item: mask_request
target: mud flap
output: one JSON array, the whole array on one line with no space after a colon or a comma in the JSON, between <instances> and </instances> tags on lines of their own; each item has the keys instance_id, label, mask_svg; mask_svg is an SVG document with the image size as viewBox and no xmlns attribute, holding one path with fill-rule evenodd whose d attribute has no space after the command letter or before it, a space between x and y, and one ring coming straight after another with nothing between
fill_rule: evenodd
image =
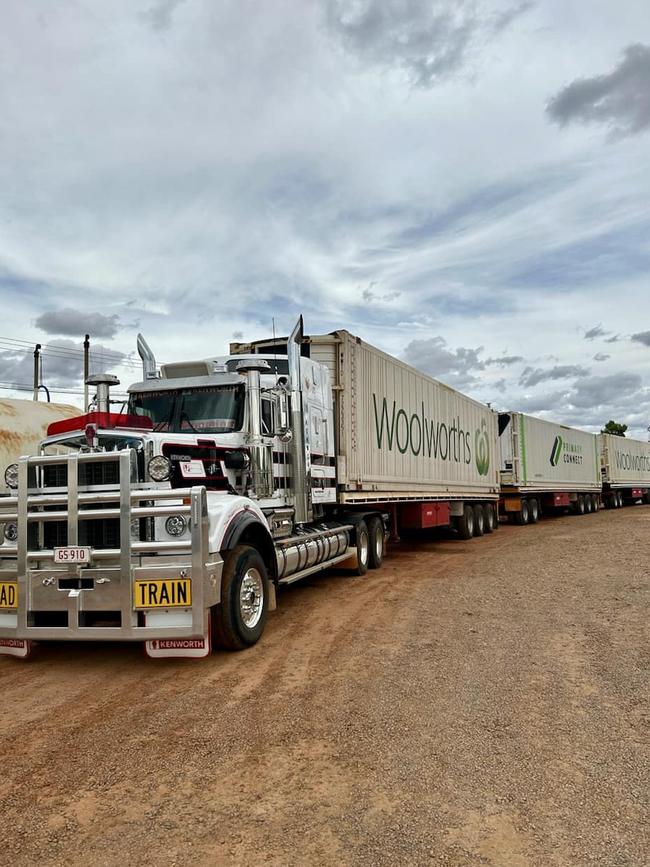
<instances>
[{"instance_id":1,"label":"mud flap","mask_svg":"<svg viewBox=\"0 0 650 867\"><path fill-rule=\"evenodd\" d=\"M203 637L195 638L176 638L147 640L144 644L145 655L150 658L205 658L211 654L211 611L207 619L207 631Z\"/></svg>"},{"instance_id":2,"label":"mud flap","mask_svg":"<svg viewBox=\"0 0 650 867\"><path fill-rule=\"evenodd\" d=\"M12 656L17 658L26 659L30 657L34 649L34 642L30 640L4 638L0 638L0 655Z\"/></svg>"}]
</instances>

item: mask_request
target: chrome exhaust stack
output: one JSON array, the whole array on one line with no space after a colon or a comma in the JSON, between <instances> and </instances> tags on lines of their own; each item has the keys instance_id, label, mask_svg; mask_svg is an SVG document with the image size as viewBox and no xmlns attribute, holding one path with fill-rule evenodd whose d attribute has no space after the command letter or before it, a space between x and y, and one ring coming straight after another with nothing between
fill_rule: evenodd
<instances>
[{"instance_id":1,"label":"chrome exhaust stack","mask_svg":"<svg viewBox=\"0 0 650 867\"><path fill-rule=\"evenodd\" d=\"M137 334L137 347L143 366L143 379L145 380L158 378L158 374L157 370L155 357L147 342L141 333Z\"/></svg>"},{"instance_id":2,"label":"chrome exhaust stack","mask_svg":"<svg viewBox=\"0 0 650 867\"><path fill-rule=\"evenodd\" d=\"M254 494L260 499L271 497L273 493L272 448L264 443L261 420L261 372L270 372L270 365L264 359L250 358L239 362L236 369L238 373L245 374L247 379L247 399L251 453L252 474Z\"/></svg>"},{"instance_id":3,"label":"chrome exhaust stack","mask_svg":"<svg viewBox=\"0 0 650 867\"><path fill-rule=\"evenodd\" d=\"M313 518L313 512L311 498L311 481L306 458L300 364L301 346L303 335L303 320L301 315L289 338L287 348L290 383L291 417L292 436L290 447L292 462L292 488L294 497L295 523L301 524L309 523Z\"/></svg>"}]
</instances>

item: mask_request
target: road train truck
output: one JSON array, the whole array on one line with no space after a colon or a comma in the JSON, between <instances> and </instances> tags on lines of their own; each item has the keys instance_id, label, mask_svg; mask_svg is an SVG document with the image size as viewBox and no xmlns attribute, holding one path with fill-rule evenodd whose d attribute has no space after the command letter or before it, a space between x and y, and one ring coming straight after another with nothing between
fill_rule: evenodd
<instances>
[{"instance_id":1,"label":"road train truck","mask_svg":"<svg viewBox=\"0 0 650 867\"><path fill-rule=\"evenodd\" d=\"M149 656L207 656L213 645L237 651L257 642L280 587L334 565L362 574L381 565L389 531L452 525L464 539L496 529L499 490L497 415L487 408L343 331L312 337L303 336L301 318L289 338L232 346L229 356L158 365L144 338L137 337L144 378L129 388L128 404L119 412L111 412L110 387L118 382L108 374L95 377L96 411L51 425L37 455L23 457L6 469L8 495L0 499L0 519L4 539L0 551L0 652L27 657L34 642L58 640L142 641Z\"/></svg>"},{"instance_id":2,"label":"road train truck","mask_svg":"<svg viewBox=\"0 0 650 867\"><path fill-rule=\"evenodd\" d=\"M502 499L500 512L518 524L535 523L543 511L549 513L570 509L578 515L598 511L601 500L601 471L597 435L518 412L499 413Z\"/></svg>"}]
</instances>

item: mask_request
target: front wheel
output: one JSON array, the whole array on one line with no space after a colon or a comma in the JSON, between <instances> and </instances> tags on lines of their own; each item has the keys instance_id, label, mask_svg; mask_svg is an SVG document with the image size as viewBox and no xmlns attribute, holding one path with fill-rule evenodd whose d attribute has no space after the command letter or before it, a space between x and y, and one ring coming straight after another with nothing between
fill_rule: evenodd
<instances>
[{"instance_id":1,"label":"front wheel","mask_svg":"<svg viewBox=\"0 0 650 867\"><path fill-rule=\"evenodd\" d=\"M259 552L253 547L246 545L238 545L227 554L223 569L221 587L221 603L214 607L212 614L213 634L213 644L227 650L241 650L256 643L262 635L266 622L268 607L268 580L266 567Z\"/></svg>"},{"instance_id":2,"label":"front wheel","mask_svg":"<svg viewBox=\"0 0 650 867\"><path fill-rule=\"evenodd\" d=\"M369 539L369 553L368 564L371 569L375 569L380 568L383 562L385 546L385 535L383 522L380 517L374 516L369 519L367 523Z\"/></svg>"}]
</instances>

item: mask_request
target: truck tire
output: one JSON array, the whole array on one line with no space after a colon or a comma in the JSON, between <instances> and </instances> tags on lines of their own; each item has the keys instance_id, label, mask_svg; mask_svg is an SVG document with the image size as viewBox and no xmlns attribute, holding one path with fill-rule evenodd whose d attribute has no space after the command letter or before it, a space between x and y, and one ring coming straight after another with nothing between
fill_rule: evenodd
<instances>
[{"instance_id":1,"label":"truck tire","mask_svg":"<svg viewBox=\"0 0 650 867\"><path fill-rule=\"evenodd\" d=\"M493 530L495 531L499 529L499 505L495 503L490 506L493 510L494 518Z\"/></svg>"},{"instance_id":2,"label":"truck tire","mask_svg":"<svg viewBox=\"0 0 650 867\"><path fill-rule=\"evenodd\" d=\"M474 536L476 537L483 536L485 531L485 514L482 504L474 504L473 508L474 512Z\"/></svg>"},{"instance_id":3,"label":"truck tire","mask_svg":"<svg viewBox=\"0 0 650 867\"><path fill-rule=\"evenodd\" d=\"M521 502L520 510L514 513L515 523L519 525L524 525L528 523L530 518L529 504L527 500L523 499Z\"/></svg>"},{"instance_id":4,"label":"truck tire","mask_svg":"<svg viewBox=\"0 0 650 867\"><path fill-rule=\"evenodd\" d=\"M458 518L456 525L459 537L464 540L470 539L474 536L475 514L471 505L465 504L464 506L463 515Z\"/></svg>"},{"instance_id":5,"label":"truck tire","mask_svg":"<svg viewBox=\"0 0 650 867\"><path fill-rule=\"evenodd\" d=\"M495 528L495 512L492 504L488 503L483 506L484 518L484 532L487 534L491 534Z\"/></svg>"},{"instance_id":6,"label":"truck tire","mask_svg":"<svg viewBox=\"0 0 650 867\"><path fill-rule=\"evenodd\" d=\"M356 536L357 562L356 573L361 576L366 574L368 570L370 554L370 541L368 527L365 521L359 521L355 526Z\"/></svg>"},{"instance_id":7,"label":"truck tire","mask_svg":"<svg viewBox=\"0 0 650 867\"><path fill-rule=\"evenodd\" d=\"M585 499L583 495L579 494L576 501L574 507L576 514L583 515L585 512Z\"/></svg>"},{"instance_id":8,"label":"truck tire","mask_svg":"<svg viewBox=\"0 0 650 867\"><path fill-rule=\"evenodd\" d=\"M529 501L529 523L538 523L540 515L539 504L537 499L534 498Z\"/></svg>"},{"instance_id":9,"label":"truck tire","mask_svg":"<svg viewBox=\"0 0 650 867\"><path fill-rule=\"evenodd\" d=\"M623 491L618 489L617 494L617 508L622 508L624 505L624 498Z\"/></svg>"},{"instance_id":10,"label":"truck tire","mask_svg":"<svg viewBox=\"0 0 650 867\"><path fill-rule=\"evenodd\" d=\"M643 503L646 504L650 504L650 491L646 491L643 496Z\"/></svg>"},{"instance_id":11,"label":"truck tire","mask_svg":"<svg viewBox=\"0 0 650 867\"><path fill-rule=\"evenodd\" d=\"M593 510L593 505L592 501L591 496L587 494L584 496L585 514L590 514Z\"/></svg>"},{"instance_id":12,"label":"truck tire","mask_svg":"<svg viewBox=\"0 0 650 867\"><path fill-rule=\"evenodd\" d=\"M368 564L370 569L377 569L381 567L384 558L385 542L385 533L382 519L378 515L368 519L367 524L369 539L369 551Z\"/></svg>"},{"instance_id":13,"label":"truck tire","mask_svg":"<svg viewBox=\"0 0 650 867\"><path fill-rule=\"evenodd\" d=\"M231 651L241 650L256 643L262 635L266 623L268 608L268 580L266 567L260 554L255 547L247 545L237 545L226 555L221 582L221 603L212 609L213 643L217 646Z\"/></svg>"}]
</instances>

